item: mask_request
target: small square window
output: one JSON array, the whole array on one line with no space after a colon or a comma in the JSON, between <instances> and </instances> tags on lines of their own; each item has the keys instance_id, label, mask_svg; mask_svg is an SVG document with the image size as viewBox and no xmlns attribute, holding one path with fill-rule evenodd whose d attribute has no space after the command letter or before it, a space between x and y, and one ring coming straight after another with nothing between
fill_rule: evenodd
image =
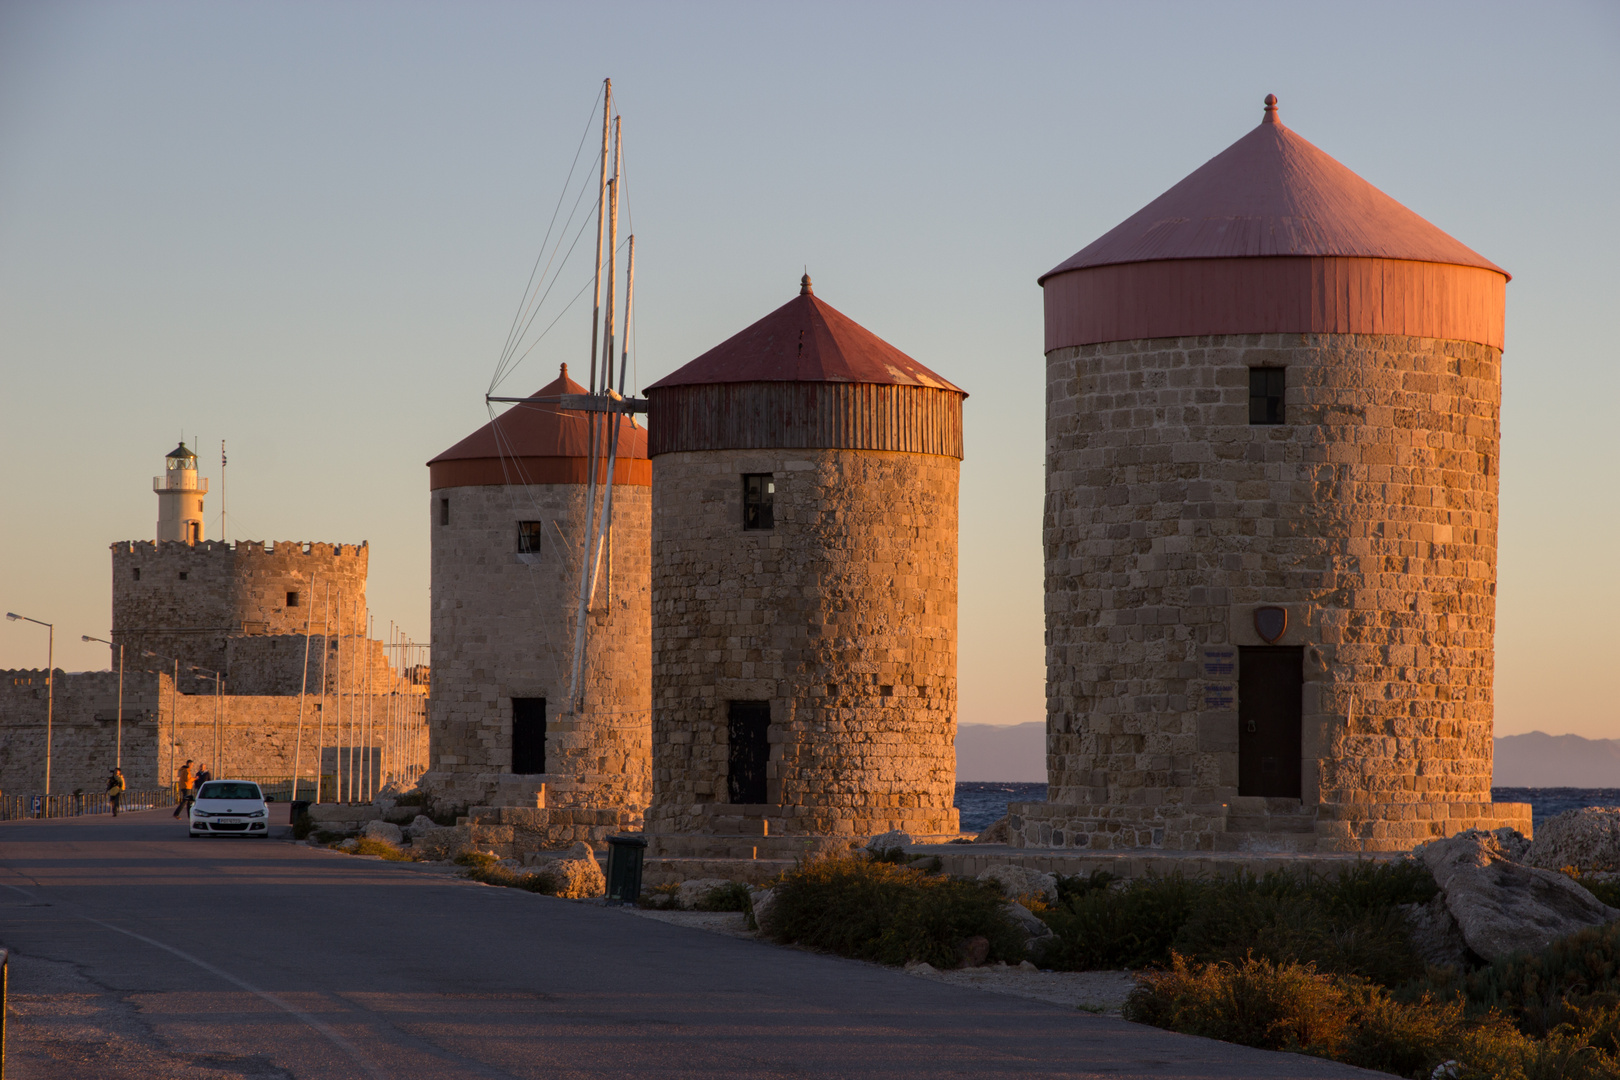
<instances>
[{"instance_id":1,"label":"small square window","mask_svg":"<svg viewBox=\"0 0 1620 1080\"><path fill-rule=\"evenodd\" d=\"M1249 424L1254 425L1280 425L1284 423L1284 400L1286 383L1285 368L1258 368L1249 368Z\"/></svg>"},{"instance_id":2,"label":"small square window","mask_svg":"<svg viewBox=\"0 0 1620 1080\"><path fill-rule=\"evenodd\" d=\"M440 526L448 526L450 522L450 500L446 497L439 499L439 522Z\"/></svg>"},{"instance_id":3,"label":"small square window","mask_svg":"<svg viewBox=\"0 0 1620 1080\"><path fill-rule=\"evenodd\" d=\"M744 474L744 530L768 530L774 528L774 474Z\"/></svg>"},{"instance_id":4,"label":"small square window","mask_svg":"<svg viewBox=\"0 0 1620 1080\"><path fill-rule=\"evenodd\" d=\"M141 569L135 566L132 571L133 580L137 581L141 580Z\"/></svg>"},{"instance_id":5,"label":"small square window","mask_svg":"<svg viewBox=\"0 0 1620 1080\"><path fill-rule=\"evenodd\" d=\"M178 574L178 580L188 580L188 572L184 571L180 571Z\"/></svg>"},{"instance_id":6,"label":"small square window","mask_svg":"<svg viewBox=\"0 0 1620 1080\"><path fill-rule=\"evenodd\" d=\"M518 521L517 552L522 553L538 553L542 552L543 532L543 522L535 521Z\"/></svg>"},{"instance_id":7,"label":"small square window","mask_svg":"<svg viewBox=\"0 0 1620 1080\"><path fill-rule=\"evenodd\" d=\"M290 608L294 608L299 606L300 597L298 591L288 591L286 594L286 607Z\"/></svg>"}]
</instances>

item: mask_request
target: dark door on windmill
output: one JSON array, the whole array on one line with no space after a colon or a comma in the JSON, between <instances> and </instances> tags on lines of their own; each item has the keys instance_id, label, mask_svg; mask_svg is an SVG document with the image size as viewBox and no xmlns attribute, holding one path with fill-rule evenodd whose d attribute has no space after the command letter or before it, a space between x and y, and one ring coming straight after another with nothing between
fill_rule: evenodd
<instances>
[{"instance_id":1,"label":"dark door on windmill","mask_svg":"<svg viewBox=\"0 0 1620 1080\"><path fill-rule=\"evenodd\" d=\"M511 769L514 774L538 774L546 772L546 698L512 698L512 758Z\"/></svg>"},{"instance_id":2,"label":"dark door on windmill","mask_svg":"<svg viewBox=\"0 0 1620 1080\"><path fill-rule=\"evenodd\" d=\"M1240 647L1238 691L1239 721L1238 795L1286 798L1301 798L1302 708L1302 647L1266 647Z\"/></svg>"},{"instance_id":3,"label":"dark door on windmill","mask_svg":"<svg viewBox=\"0 0 1620 1080\"><path fill-rule=\"evenodd\" d=\"M728 801L732 804L764 804L767 800L766 774L769 757L768 733L770 722L770 707L768 701L731 701L728 710Z\"/></svg>"}]
</instances>

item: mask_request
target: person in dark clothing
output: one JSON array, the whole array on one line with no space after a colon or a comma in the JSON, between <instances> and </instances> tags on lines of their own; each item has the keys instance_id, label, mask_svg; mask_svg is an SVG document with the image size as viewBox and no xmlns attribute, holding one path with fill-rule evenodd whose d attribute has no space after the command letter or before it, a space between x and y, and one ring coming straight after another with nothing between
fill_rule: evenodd
<instances>
[{"instance_id":1,"label":"person in dark clothing","mask_svg":"<svg viewBox=\"0 0 1620 1080\"><path fill-rule=\"evenodd\" d=\"M192 772L193 760L188 758L181 770L177 781L178 795L177 805L173 816L178 819L194 804L194 786Z\"/></svg>"},{"instance_id":2,"label":"person in dark clothing","mask_svg":"<svg viewBox=\"0 0 1620 1080\"><path fill-rule=\"evenodd\" d=\"M127 787L125 779L120 769L115 768L109 778L106 791L113 815L116 819L119 813L119 805L121 797Z\"/></svg>"}]
</instances>

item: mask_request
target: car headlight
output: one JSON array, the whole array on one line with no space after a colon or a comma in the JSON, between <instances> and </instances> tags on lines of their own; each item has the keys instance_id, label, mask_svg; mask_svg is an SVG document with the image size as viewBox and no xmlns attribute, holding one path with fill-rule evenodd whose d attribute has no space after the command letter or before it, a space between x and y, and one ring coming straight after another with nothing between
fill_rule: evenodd
<instances>
[{"instance_id":1,"label":"car headlight","mask_svg":"<svg viewBox=\"0 0 1620 1080\"><path fill-rule=\"evenodd\" d=\"M193 808L192 813L193 816L199 818L210 818L215 816L213 813Z\"/></svg>"},{"instance_id":2,"label":"car headlight","mask_svg":"<svg viewBox=\"0 0 1620 1080\"><path fill-rule=\"evenodd\" d=\"M263 818L267 817L267 810L260 810L248 815L253 818Z\"/></svg>"}]
</instances>

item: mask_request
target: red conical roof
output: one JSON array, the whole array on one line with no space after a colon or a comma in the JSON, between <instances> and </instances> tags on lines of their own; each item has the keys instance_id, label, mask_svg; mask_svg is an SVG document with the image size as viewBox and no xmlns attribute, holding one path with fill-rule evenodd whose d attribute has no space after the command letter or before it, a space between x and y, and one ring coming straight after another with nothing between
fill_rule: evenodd
<instances>
[{"instance_id":1,"label":"red conical roof","mask_svg":"<svg viewBox=\"0 0 1620 1080\"><path fill-rule=\"evenodd\" d=\"M1381 258L1477 267L1508 275L1502 269L1406 208L1278 121L1273 97L1261 124L1134 215L1040 278L1041 282L1058 273L1097 266L1165 260L1274 256L1335 256Z\"/></svg>"},{"instance_id":2,"label":"red conical roof","mask_svg":"<svg viewBox=\"0 0 1620 1080\"><path fill-rule=\"evenodd\" d=\"M815 297L807 275L799 296L647 388L651 390L676 386L752 382L830 382L920 386L962 392L955 386Z\"/></svg>"},{"instance_id":3,"label":"red conical roof","mask_svg":"<svg viewBox=\"0 0 1620 1080\"><path fill-rule=\"evenodd\" d=\"M519 403L432 459L428 464L457 460L542 457L590 458L589 429L584 412L563 409L555 402ZM627 418L620 428L617 457L646 458L646 431ZM587 389L569 378L564 364L557 379L534 393L533 398L554 398L562 394L585 394Z\"/></svg>"}]
</instances>

